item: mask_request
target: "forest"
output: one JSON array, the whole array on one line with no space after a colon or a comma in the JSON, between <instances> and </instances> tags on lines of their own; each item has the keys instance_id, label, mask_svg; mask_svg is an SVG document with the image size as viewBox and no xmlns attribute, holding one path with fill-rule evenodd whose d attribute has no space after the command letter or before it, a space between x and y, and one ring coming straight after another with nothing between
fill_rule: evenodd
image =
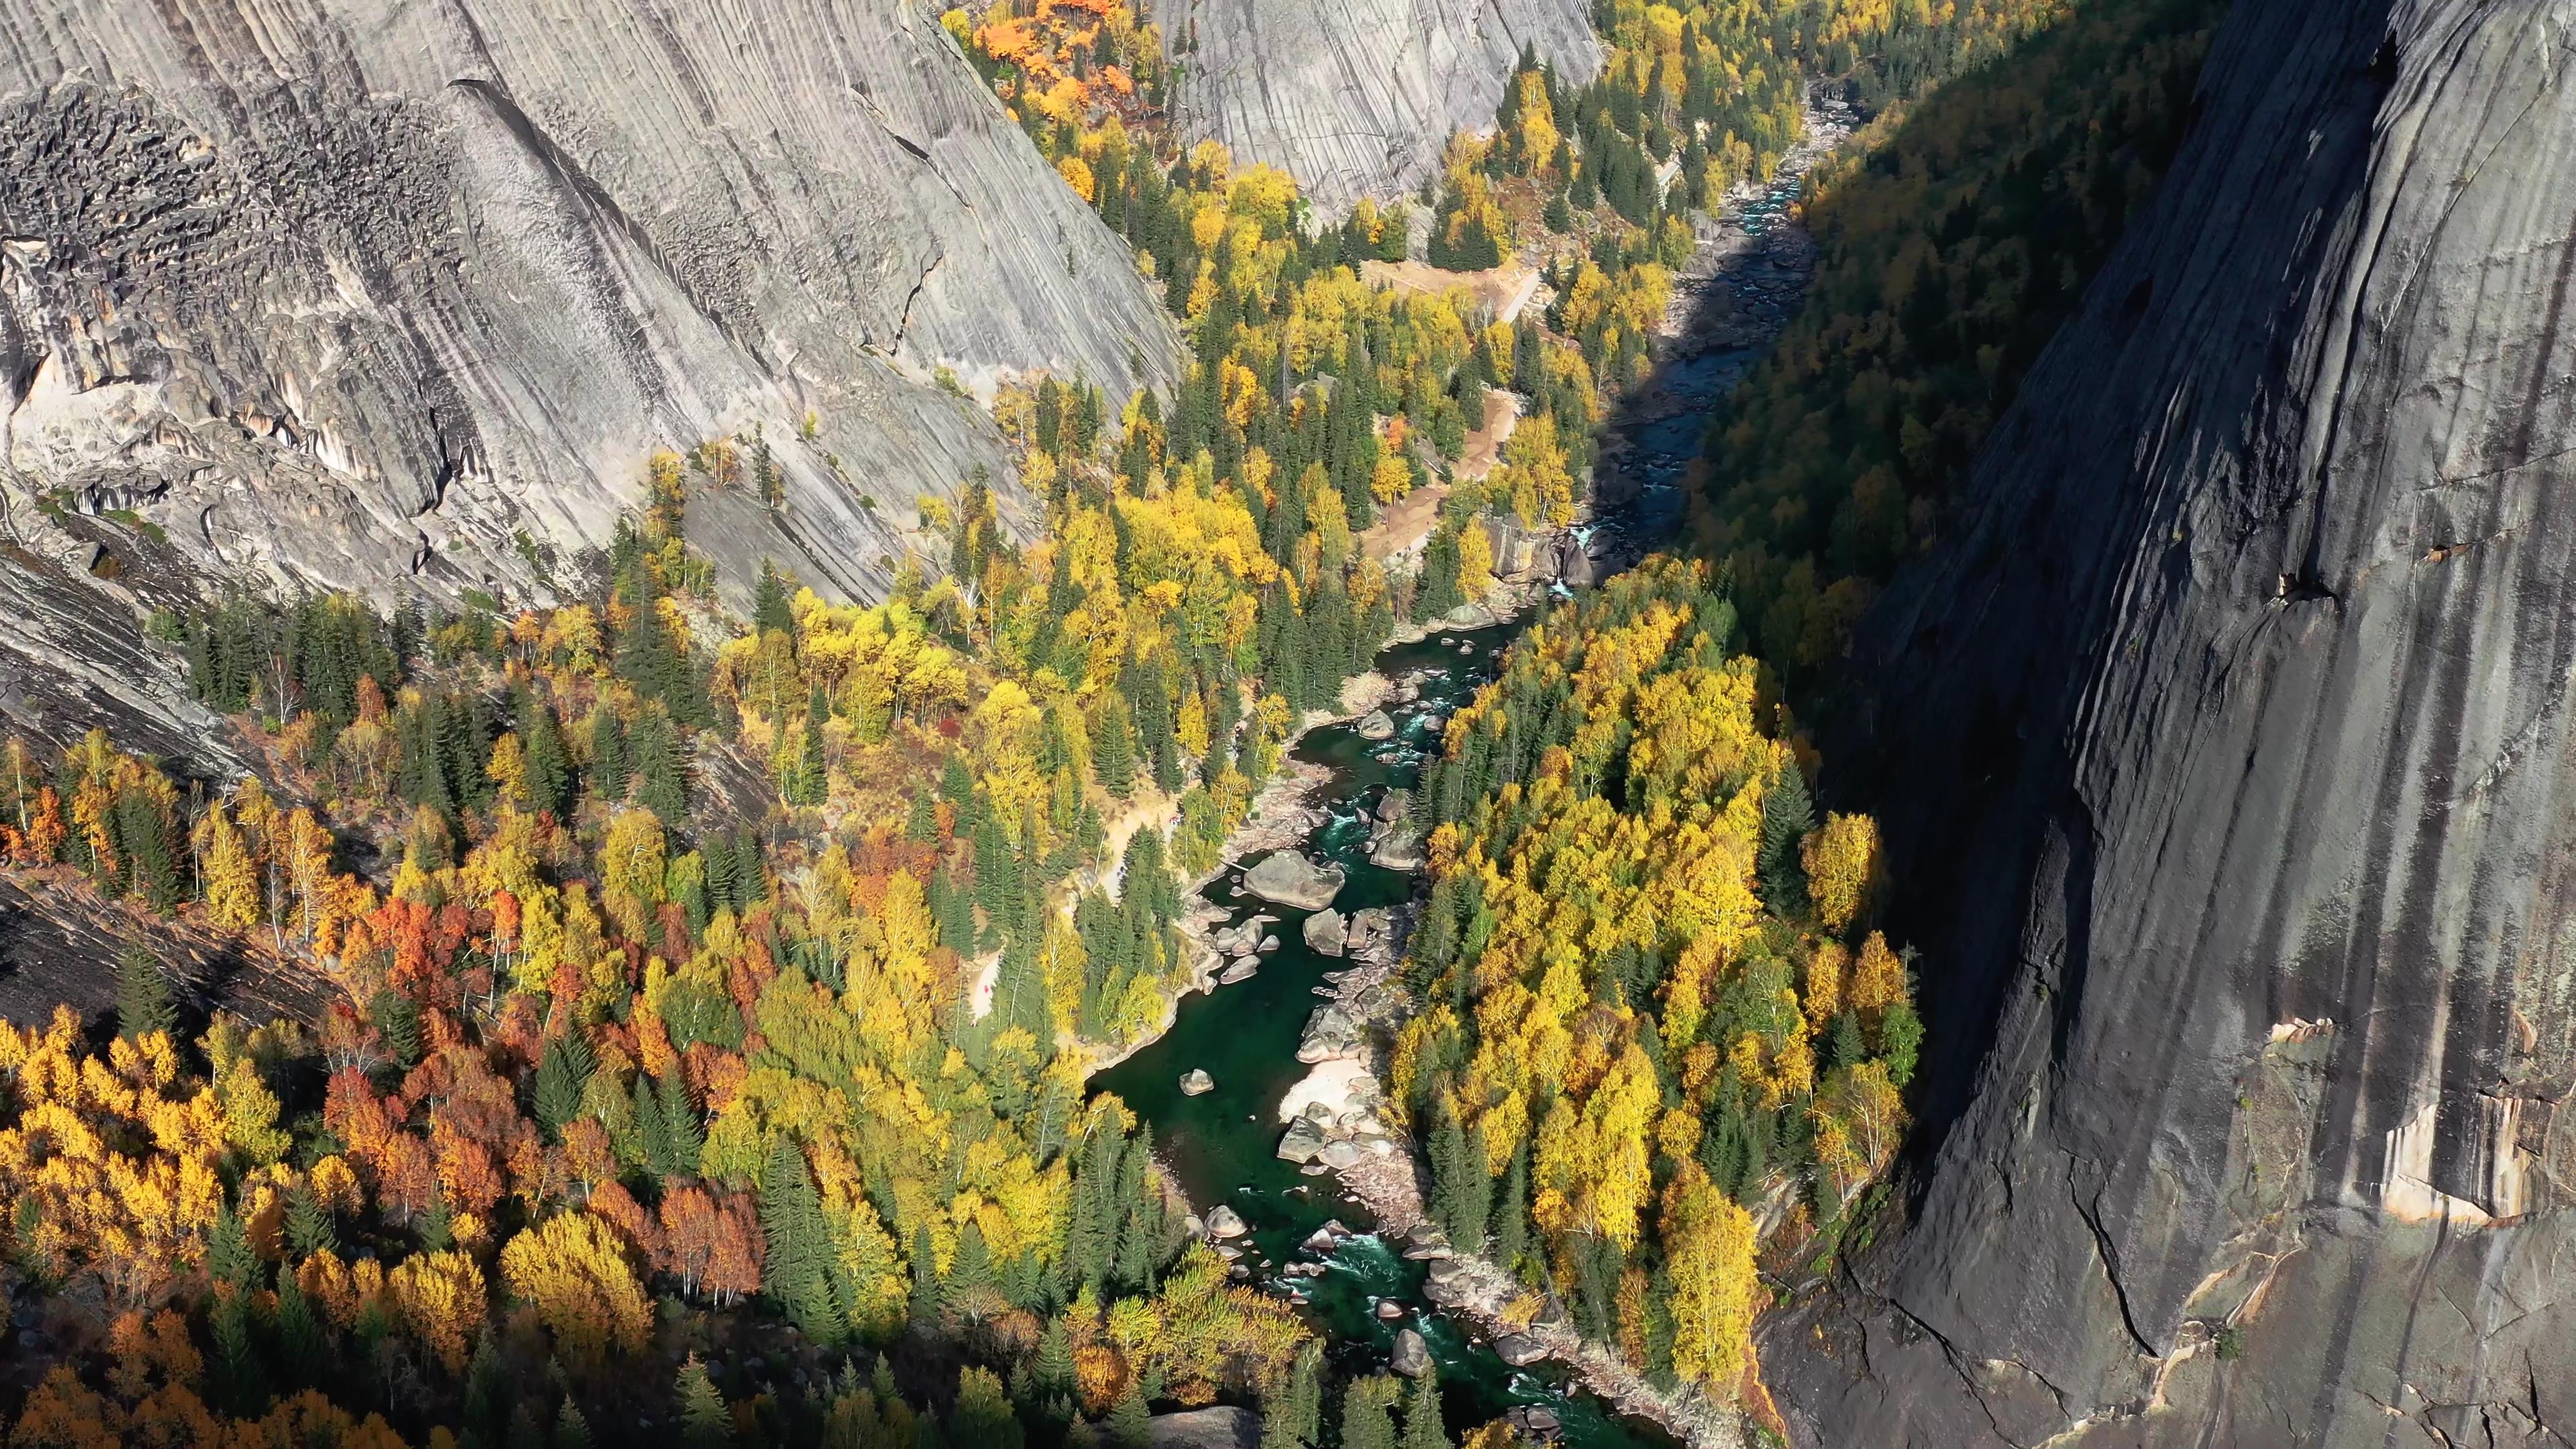
<instances>
[{"instance_id":1,"label":"forest","mask_svg":"<svg viewBox=\"0 0 2576 1449\"><path fill-rule=\"evenodd\" d=\"M1728 1397L1748 1383L1765 1268L1830 1260L1900 1141L1918 1044L1914 962L1872 919L1881 868L1869 816L1820 806L1821 766L1790 708L1890 568L1935 537L1974 444L2172 152L2209 0L1938 6L1743 0L1598 6L1608 64L1580 87L1525 56L1490 131L1453 136L1425 194L1316 226L1292 178L1163 128L1163 40L1124 5L1043 0L941 21L1043 153L1161 285L1191 351L1175 392L1112 399L1085 377L1028 377L992 400L1040 525L1015 534L987 477L915 503L925 548L877 604L829 600L774 568L729 596L688 537L691 498L770 487L756 436L653 457L633 512L552 602L377 606L345 595L234 595L148 622L252 770L236 781L185 780L95 734L59 752L5 743L0 852L14 881L121 903L142 927L116 965L116 1009L0 1030L0 1248L16 1284L45 1296L5 1393L14 1444L541 1445L1141 1445L1151 1411L1229 1401L1262 1407L1266 1449L1428 1449L1453 1442L1429 1381L1337 1377L1291 1304L1230 1280L1156 1162L1151 1129L1085 1083L1091 1064L1158 1029L1196 967L1178 918L1294 736L1395 630L1492 594L1499 534L1572 522L1603 421L1645 376L1695 213L1777 166L1819 77L1882 113L1855 149L1811 180L1806 212L1824 251L1810 304L1713 435L1692 560L1660 559L1543 614L1448 732L1421 792L1437 828L1404 980L1418 1007L1393 1048L1395 1094L1427 1161L1432 1213L1662 1385ZM177 935L318 975L326 1003L310 1020L233 1015L147 943ZM1549 300L1503 324L1472 297L1370 285L1424 224L1437 267L1536 266ZM1369 547L1385 510L1426 488L1440 499L1417 564ZM1456 474L1492 397L1519 419L1490 474Z\"/></svg>"}]
</instances>

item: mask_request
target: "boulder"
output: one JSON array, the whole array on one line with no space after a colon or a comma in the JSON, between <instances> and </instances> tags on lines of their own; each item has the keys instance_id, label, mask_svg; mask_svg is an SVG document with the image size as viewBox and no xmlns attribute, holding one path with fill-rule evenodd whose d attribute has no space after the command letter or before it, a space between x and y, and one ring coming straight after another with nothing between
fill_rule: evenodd
<instances>
[{"instance_id":1,"label":"boulder","mask_svg":"<svg viewBox=\"0 0 2576 1449\"><path fill-rule=\"evenodd\" d=\"M1403 1318L1407 1311L1401 1303L1391 1299L1382 1299L1376 1305L1374 1311L1376 1317L1383 1321L1393 1321Z\"/></svg>"},{"instance_id":2,"label":"boulder","mask_svg":"<svg viewBox=\"0 0 2576 1449\"><path fill-rule=\"evenodd\" d=\"M1394 1372L1409 1377L1419 1377L1430 1369L1431 1363L1427 1342L1418 1331L1406 1327L1398 1332L1390 1359L1390 1366Z\"/></svg>"},{"instance_id":3,"label":"boulder","mask_svg":"<svg viewBox=\"0 0 2576 1449\"><path fill-rule=\"evenodd\" d=\"M1494 1352L1507 1364L1515 1368L1525 1367L1549 1357L1549 1350L1537 1340L1523 1334L1505 1334L1493 1344Z\"/></svg>"},{"instance_id":4,"label":"boulder","mask_svg":"<svg viewBox=\"0 0 2576 1449\"><path fill-rule=\"evenodd\" d=\"M1205 1220L1208 1233L1222 1240L1242 1236L1248 1228L1239 1215L1229 1206L1219 1205L1208 1213Z\"/></svg>"},{"instance_id":5,"label":"boulder","mask_svg":"<svg viewBox=\"0 0 2576 1449\"><path fill-rule=\"evenodd\" d=\"M1261 1436L1261 1420L1255 1412L1236 1406L1212 1406L1188 1411L1154 1416L1147 1423L1149 1449L1257 1449Z\"/></svg>"},{"instance_id":6,"label":"boulder","mask_svg":"<svg viewBox=\"0 0 2576 1449\"><path fill-rule=\"evenodd\" d=\"M1382 741L1390 738L1396 733L1396 726L1392 717L1382 710L1373 710L1358 721L1355 727L1361 738L1372 741Z\"/></svg>"},{"instance_id":7,"label":"boulder","mask_svg":"<svg viewBox=\"0 0 2576 1449\"><path fill-rule=\"evenodd\" d=\"M1320 1126L1309 1119L1301 1117L1288 1128L1276 1150L1276 1156L1284 1160L1301 1164L1311 1163L1326 1145L1327 1140Z\"/></svg>"},{"instance_id":8,"label":"boulder","mask_svg":"<svg viewBox=\"0 0 2576 1449\"><path fill-rule=\"evenodd\" d=\"M1266 857L1246 874L1244 887L1249 893L1273 903L1306 910L1320 910L1329 907L1344 883L1344 872L1337 866L1318 866L1294 850L1279 850Z\"/></svg>"},{"instance_id":9,"label":"boulder","mask_svg":"<svg viewBox=\"0 0 2576 1449\"><path fill-rule=\"evenodd\" d=\"M1389 789L1379 802L1374 812L1378 821L1390 823L1404 818L1409 813L1411 804L1411 792L1401 789Z\"/></svg>"},{"instance_id":10,"label":"boulder","mask_svg":"<svg viewBox=\"0 0 2576 1449\"><path fill-rule=\"evenodd\" d=\"M1343 954L1347 938L1347 923L1344 917L1332 909L1325 909L1308 917L1303 926L1303 936L1307 946L1320 954L1337 957Z\"/></svg>"},{"instance_id":11,"label":"boulder","mask_svg":"<svg viewBox=\"0 0 2576 1449\"><path fill-rule=\"evenodd\" d=\"M1382 869L1407 872L1420 870L1428 859L1422 834L1408 820L1381 826L1372 844L1370 863Z\"/></svg>"},{"instance_id":12,"label":"boulder","mask_svg":"<svg viewBox=\"0 0 2576 1449\"><path fill-rule=\"evenodd\" d=\"M1258 957L1246 954L1237 956L1218 976L1219 984L1234 984L1251 977L1258 972Z\"/></svg>"},{"instance_id":13,"label":"boulder","mask_svg":"<svg viewBox=\"0 0 2576 1449\"><path fill-rule=\"evenodd\" d=\"M1182 1076L1179 1083L1179 1089L1186 1096L1196 1096L1203 1095L1213 1090L1214 1084L1212 1077L1205 1070L1194 1068Z\"/></svg>"},{"instance_id":14,"label":"boulder","mask_svg":"<svg viewBox=\"0 0 2576 1449\"><path fill-rule=\"evenodd\" d=\"M1355 1143L1346 1140L1329 1142L1317 1155L1317 1160L1336 1170L1345 1170L1357 1165L1363 1156L1362 1149Z\"/></svg>"}]
</instances>

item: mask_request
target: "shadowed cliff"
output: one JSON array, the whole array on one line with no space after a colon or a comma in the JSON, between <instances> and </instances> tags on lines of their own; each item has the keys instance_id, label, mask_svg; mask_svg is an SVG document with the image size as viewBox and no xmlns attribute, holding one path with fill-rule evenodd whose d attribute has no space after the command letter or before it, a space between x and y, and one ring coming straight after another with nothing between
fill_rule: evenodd
<instances>
[{"instance_id":1,"label":"shadowed cliff","mask_svg":"<svg viewBox=\"0 0 2576 1449\"><path fill-rule=\"evenodd\" d=\"M2576 1417L2564 1193L2572 1054L2569 695L2576 656L2570 301L2576 120L2570 29L2538 6L2457 1L2339 7L2245 0L2220 35L2203 81L2200 121L2166 182L1988 441L1956 541L1893 588L1862 631L1852 677L1871 682L1827 755L1859 764L1840 787L1883 810L1905 933L1922 944L1932 1048L1908 1221L1853 1264L1836 1291L1800 1301L1766 1327L1764 1367L1802 1441L1820 1444L2560 1444Z\"/></svg>"}]
</instances>

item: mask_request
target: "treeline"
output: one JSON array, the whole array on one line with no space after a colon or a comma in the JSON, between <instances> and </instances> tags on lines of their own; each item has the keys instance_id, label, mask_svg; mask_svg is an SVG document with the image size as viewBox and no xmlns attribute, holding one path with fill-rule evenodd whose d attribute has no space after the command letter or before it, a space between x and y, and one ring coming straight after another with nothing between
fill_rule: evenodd
<instances>
[{"instance_id":1,"label":"treeline","mask_svg":"<svg viewBox=\"0 0 2576 1449\"><path fill-rule=\"evenodd\" d=\"M1758 1231L1784 1254L1831 1242L1853 1200L1897 1146L1921 1032L1903 959L1869 924L1876 832L1866 816L1815 815L1794 743L1763 733L1773 712L1756 662L1738 652L1734 609L1703 568L1660 558L1547 615L1507 652L1502 677L1452 720L1421 794L1433 817L1430 896L1407 953L1405 979L1421 1005L1397 1042L1395 1090L1431 1161L1431 1210L1453 1238L1566 1300L1585 1336L1614 1346L1653 1381L1730 1392L1748 1365Z\"/></svg>"},{"instance_id":2,"label":"treeline","mask_svg":"<svg viewBox=\"0 0 2576 1449\"><path fill-rule=\"evenodd\" d=\"M2181 138L2211 27L2224 7L2215 0L2100 0L2067 8L1996 63L1970 70L1917 104L1881 115L1851 149L1809 178L1805 215L1822 251L1807 300L1768 358L1742 386L1708 440L1709 480L1695 512L1699 547L1730 560L1763 656L1801 680L1841 655L1849 631L1889 573L1942 537L1977 447L2134 213L2149 198ZM1973 43L1964 16L1923 35L1922 44L1954 59L1993 53Z\"/></svg>"}]
</instances>

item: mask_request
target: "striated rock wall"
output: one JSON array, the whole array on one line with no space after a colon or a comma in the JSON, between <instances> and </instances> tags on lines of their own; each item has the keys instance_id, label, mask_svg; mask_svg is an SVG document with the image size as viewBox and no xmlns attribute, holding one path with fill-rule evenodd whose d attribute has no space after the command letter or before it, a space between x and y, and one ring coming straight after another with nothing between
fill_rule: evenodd
<instances>
[{"instance_id":1,"label":"striated rock wall","mask_svg":"<svg viewBox=\"0 0 2576 1449\"><path fill-rule=\"evenodd\" d=\"M2576 1117L2576 581L2576 14L2561 2L2241 0L2204 74L2200 123L2168 181L1988 443L1963 536L1882 602L1855 660L1875 711L1827 756L1874 755L1878 777L1853 792L1885 803L1904 928L1920 943L1933 1030L1924 1144L1904 1225L1764 1330L1765 1374L1805 1444L2540 1445L2576 1441L2576 1297L2567 1182Z\"/></svg>"},{"instance_id":2,"label":"striated rock wall","mask_svg":"<svg viewBox=\"0 0 2576 1449\"><path fill-rule=\"evenodd\" d=\"M1003 472L998 438L973 407L931 385L943 364L976 387L1011 369L1083 370L1116 393L1172 377L1176 336L1127 254L1025 143L925 8L902 0L786 0L744 8L708 0L214 0L205 4L0 0L0 484L12 536L41 557L88 565L34 503L91 513L131 508L209 577L377 590L541 585L546 557L604 541L652 449L761 426L783 475L786 506L773 518L746 494L709 500L692 525L737 583L773 554L822 587L857 596L883 588L920 492L951 489L975 466Z\"/></svg>"},{"instance_id":3,"label":"striated rock wall","mask_svg":"<svg viewBox=\"0 0 2576 1449\"><path fill-rule=\"evenodd\" d=\"M1457 127L1490 127L1506 80L1526 43L1576 82L1588 82L1602 63L1587 0L1149 0L1178 69L1172 108L1183 135L1219 139L1241 160L1280 166L1295 175L1320 215L1337 220L1362 196L1388 199L1407 193L1436 172L1443 147Z\"/></svg>"}]
</instances>

